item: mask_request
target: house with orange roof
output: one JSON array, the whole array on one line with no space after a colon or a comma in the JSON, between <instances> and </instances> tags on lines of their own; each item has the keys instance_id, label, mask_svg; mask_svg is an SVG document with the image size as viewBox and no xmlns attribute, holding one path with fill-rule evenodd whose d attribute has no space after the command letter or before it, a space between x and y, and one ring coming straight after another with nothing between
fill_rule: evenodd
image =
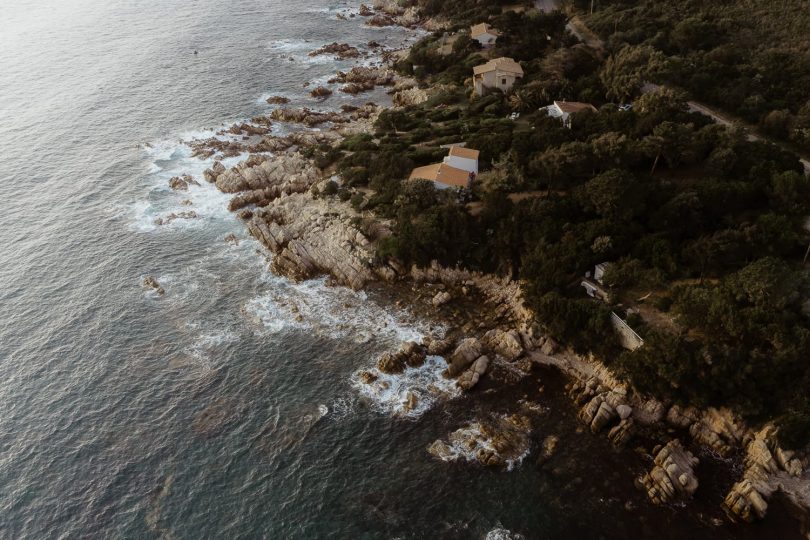
<instances>
[{"instance_id":1,"label":"house with orange roof","mask_svg":"<svg viewBox=\"0 0 810 540\"><path fill-rule=\"evenodd\" d=\"M487 89L498 89L505 92L512 88L515 83L523 78L524 74L522 67L513 58L501 57L488 61L487 63L474 67L474 75L473 80L475 93L480 96L484 95Z\"/></svg>"},{"instance_id":2,"label":"house with orange roof","mask_svg":"<svg viewBox=\"0 0 810 540\"><path fill-rule=\"evenodd\" d=\"M408 180L416 180L420 179L432 181L437 189L458 188L470 188L478 173L478 161L479 151L471 149L458 145L450 146L448 154L441 163L433 164L416 168L412 172Z\"/></svg>"}]
</instances>

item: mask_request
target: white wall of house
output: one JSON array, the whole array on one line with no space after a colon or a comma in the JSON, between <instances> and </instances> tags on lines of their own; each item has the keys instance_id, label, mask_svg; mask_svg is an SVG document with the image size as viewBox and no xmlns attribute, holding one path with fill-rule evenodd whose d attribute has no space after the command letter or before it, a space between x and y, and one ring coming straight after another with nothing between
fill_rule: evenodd
<instances>
[{"instance_id":1,"label":"white wall of house","mask_svg":"<svg viewBox=\"0 0 810 540\"><path fill-rule=\"evenodd\" d=\"M444 158L444 163L450 166L470 172L478 174L478 160L474 159L466 158L455 156L448 156Z\"/></svg>"},{"instance_id":2,"label":"white wall of house","mask_svg":"<svg viewBox=\"0 0 810 540\"><path fill-rule=\"evenodd\" d=\"M487 72L475 77L475 90L478 95L483 95L484 88L497 88L505 92L512 88L518 78L515 74L493 70L494 71Z\"/></svg>"},{"instance_id":3,"label":"white wall of house","mask_svg":"<svg viewBox=\"0 0 810 540\"><path fill-rule=\"evenodd\" d=\"M548 116L555 118L560 118L565 126L570 126L570 114L562 111L556 104L552 104L546 108Z\"/></svg>"},{"instance_id":4,"label":"white wall of house","mask_svg":"<svg viewBox=\"0 0 810 540\"><path fill-rule=\"evenodd\" d=\"M497 36L489 33L485 33L480 35L475 38L483 47L488 47L493 46L497 39Z\"/></svg>"}]
</instances>

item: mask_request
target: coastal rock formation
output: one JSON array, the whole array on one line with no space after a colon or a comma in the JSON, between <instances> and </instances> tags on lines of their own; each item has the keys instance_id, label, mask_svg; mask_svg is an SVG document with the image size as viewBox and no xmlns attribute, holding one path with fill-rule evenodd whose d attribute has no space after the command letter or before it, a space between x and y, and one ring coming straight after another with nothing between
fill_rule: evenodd
<instances>
[{"instance_id":1,"label":"coastal rock formation","mask_svg":"<svg viewBox=\"0 0 810 540\"><path fill-rule=\"evenodd\" d=\"M778 430L772 425L767 425L754 435L746 446L745 469L742 479L733 486L724 500L723 507L732 519L750 522L757 518L761 519L765 517L768 506L767 501L776 490L784 490L797 506L807 507L807 484L803 489L793 490L786 486L794 487L795 481L801 477L804 470L803 463L794 452L782 449L778 444L776 436Z\"/></svg>"},{"instance_id":2,"label":"coastal rock formation","mask_svg":"<svg viewBox=\"0 0 810 540\"><path fill-rule=\"evenodd\" d=\"M744 424L727 409L708 408L702 415L689 429L691 436L695 442L710 447L722 456L729 456L738 448L745 434Z\"/></svg>"},{"instance_id":3,"label":"coastal rock formation","mask_svg":"<svg viewBox=\"0 0 810 540\"><path fill-rule=\"evenodd\" d=\"M424 90L419 88L413 87L414 88L403 89L393 94L392 101L395 106L402 107L422 104L429 99L428 93Z\"/></svg>"},{"instance_id":4,"label":"coastal rock formation","mask_svg":"<svg viewBox=\"0 0 810 540\"><path fill-rule=\"evenodd\" d=\"M341 43L334 42L309 53L308 56L313 57L325 54L333 54L336 58L343 59L348 59L357 58L360 56L360 52L357 48L345 43Z\"/></svg>"},{"instance_id":5,"label":"coastal rock formation","mask_svg":"<svg viewBox=\"0 0 810 540\"><path fill-rule=\"evenodd\" d=\"M437 356L445 355L453 346L453 341L448 339L440 339L426 338L424 341L424 345L427 350L427 354Z\"/></svg>"},{"instance_id":6,"label":"coastal rock formation","mask_svg":"<svg viewBox=\"0 0 810 540\"><path fill-rule=\"evenodd\" d=\"M392 353L390 352L385 353L377 360L377 367L381 372L389 374L394 374L403 372L406 367L416 367L420 366L424 363L426 356L426 352L425 348L413 342L407 342L397 351Z\"/></svg>"},{"instance_id":7,"label":"coastal rock formation","mask_svg":"<svg viewBox=\"0 0 810 540\"><path fill-rule=\"evenodd\" d=\"M486 356L481 356L473 362L469 369L466 370L458 379L456 384L463 390L467 391L474 387L486 372L489 366L489 358Z\"/></svg>"},{"instance_id":8,"label":"coastal rock formation","mask_svg":"<svg viewBox=\"0 0 810 540\"><path fill-rule=\"evenodd\" d=\"M482 339L483 343L494 352L500 355L509 361L513 361L523 355L524 350L519 333L515 330L504 331L499 329L494 329L487 332Z\"/></svg>"},{"instance_id":9,"label":"coastal rock formation","mask_svg":"<svg viewBox=\"0 0 810 540\"><path fill-rule=\"evenodd\" d=\"M245 161L233 168L217 174L215 170L211 169L205 172L206 178L213 178L218 189L226 193L234 193L250 190L264 190L263 194L257 194L246 196L257 200L274 198L282 194L298 193L308 190L312 184L320 178L320 172L313 164L298 153L292 153L275 157L260 155L252 155ZM244 205L234 204L234 210Z\"/></svg>"},{"instance_id":10,"label":"coastal rock formation","mask_svg":"<svg viewBox=\"0 0 810 540\"><path fill-rule=\"evenodd\" d=\"M340 89L343 93L355 94L373 89L376 86L389 86L395 83L396 77L394 72L388 69L363 66L357 66L346 72L338 72L335 77L327 81L331 84L340 83L346 85Z\"/></svg>"},{"instance_id":11,"label":"coastal rock formation","mask_svg":"<svg viewBox=\"0 0 810 540\"><path fill-rule=\"evenodd\" d=\"M153 224L160 226L167 225L178 219L194 219L198 218L198 214L195 211L191 210L190 211L178 212L172 212L166 216L154 219Z\"/></svg>"},{"instance_id":12,"label":"coastal rock formation","mask_svg":"<svg viewBox=\"0 0 810 540\"><path fill-rule=\"evenodd\" d=\"M465 369L482 355L482 344L475 338L468 338L461 340L451 355L448 362L447 375L450 377L455 377L462 373Z\"/></svg>"},{"instance_id":13,"label":"coastal rock formation","mask_svg":"<svg viewBox=\"0 0 810 540\"><path fill-rule=\"evenodd\" d=\"M153 276L145 276L142 283L145 288L154 290L157 294L161 296L165 294L165 290Z\"/></svg>"},{"instance_id":14,"label":"coastal rock formation","mask_svg":"<svg viewBox=\"0 0 810 540\"><path fill-rule=\"evenodd\" d=\"M256 211L248 224L250 233L276 255L272 262L272 269L279 274L298 280L308 279L323 274L331 275L338 284L346 285L356 290L375 279L373 264L375 249L371 240L357 227L361 225L354 220L357 215L350 205L332 198L313 199L310 192L280 197L267 206Z\"/></svg>"},{"instance_id":15,"label":"coastal rock formation","mask_svg":"<svg viewBox=\"0 0 810 540\"><path fill-rule=\"evenodd\" d=\"M314 127L326 123L344 123L349 121L349 118L337 112L331 111L324 112L322 111L315 111L305 107L300 109L292 108L281 108L273 110L269 116L275 120L290 123L294 123L303 124L309 127Z\"/></svg>"},{"instance_id":16,"label":"coastal rock formation","mask_svg":"<svg viewBox=\"0 0 810 540\"><path fill-rule=\"evenodd\" d=\"M649 473L636 480L636 486L645 491L652 502L656 504L664 504L679 498L691 497L698 487L698 481L692 469L700 462L697 458L682 446L678 439L674 439L660 449L654 459L654 467Z\"/></svg>"},{"instance_id":17,"label":"coastal rock formation","mask_svg":"<svg viewBox=\"0 0 810 540\"><path fill-rule=\"evenodd\" d=\"M332 90L322 86L319 86L311 91L310 94L312 97L324 99L333 94Z\"/></svg>"},{"instance_id":18,"label":"coastal rock formation","mask_svg":"<svg viewBox=\"0 0 810 540\"><path fill-rule=\"evenodd\" d=\"M272 96L266 99L267 103L272 105L275 104L286 104L290 102L290 99L282 96Z\"/></svg>"},{"instance_id":19,"label":"coastal rock formation","mask_svg":"<svg viewBox=\"0 0 810 540\"><path fill-rule=\"evenodd\" d=\"M428 448L429 453L444 461L455 461L461 459L468 461L476 461L482 465L514 467L528 452L530 444L531 419L521 413L501 416L493 416L470 424L451 433L446 441L436 440Z\"/></svg>"},{"instance_id":20,"label":"coastal rock formation","mask_svg":"<svg viewBox=\"0 0 810 540\"><path fill-rule=\"evenodd\" d=\"M169 181L170 188L176 191L187 191L190 184L191 185L199 185L199 183L193 179L191 175L187 174L183 174L185 175L172 177Z\"/></svg>"}]
</instances>

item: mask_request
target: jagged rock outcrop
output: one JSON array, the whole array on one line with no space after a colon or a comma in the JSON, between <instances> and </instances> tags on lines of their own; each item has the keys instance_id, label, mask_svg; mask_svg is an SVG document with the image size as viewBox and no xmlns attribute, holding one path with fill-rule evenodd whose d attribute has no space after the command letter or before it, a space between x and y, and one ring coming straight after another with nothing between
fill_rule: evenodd
<instances>
[{"instance_id":1,"label":"jagged rock outcrop","mask_svg":"<svg viewBox=\"0 0 810 540\"><path fill-rule=\"evenodd\" d=\"M688 428L700 418L700 411L693 407L682 407L676 404L670 407L666 415L666 421L671 425L681 428Z\"/></svg>"},{"instance_id":2,"label":"jagged rock outcrop","mask_svg":"<svg viewBox=\"0 0 810 540\"><path fill-rule=\"evenodd\" d=\"M320 179L320 172L313 164L298 153L290 153L278 156L251 155L248 159L231 169L218 173L213 168L205 172L206 178L213 178L218 189L226 193L234 193L251 190L251 191L264 190L261 194L250 195L245 197L270 200L282 194L300 193L309 189L313 183ZM235 209L239 208L238 204L234 204Z\"/></svg>"},{"instance_id":3,"label":"jagged rock outcrop","mask_svg":"<svg viewBox=\"0 0 810 540\"><path fill-rule=\"evenodd\" d=\"M458 387L465 391L469 390L475 386L486 372L489 366L489 358L486 356L481 356L473 362L471 366L466 371L461 374L456 383Z\"/></svg>"},{"instance_id":4,"label":"jagged rock outcrop","mask_svg":"<svg viewBox=\"0 0 810 540\"><path fill-rule=\"evenodd\" d=\"M357 58L360 56L360 52L357 48L345 43L341 43L333 42L309 53L308 56L313 57L325 54L331 54L340 59L348 59Z\"/></svg>"},{"instance_id":5,"label":"jagged rock outcrop","mask_svg":"<svg viewBox=\"0 0 810 540\"><path fill-rule=\"evenodd\" d=\"M286 97L280 96L272 96L268 98L267 97L266 102L269 104L286 104L290 102L290 99Z\"/></svg>"},{"instance_id":6,"label":"jagged rock outcrop","mask_svg":"<svg viewBox=\"0 0 810 540\"><path fill-rule=\"evenodd\" d=\"M609 439L615 447L620 448L624 447L633 437L635 424L633 418L627 417L629 418L622 419L619 424L610 429L608 436Z\"/></svg>"},{"instance_id":7,"label":"jagged rock outcrop","mask_svg":"<svg viewBox=\"0 0 810 540\"><path fill-rule=\"evenodd\" d=\"M729 456L738 448L745 434L744 424L727 409L708 408L697 421L691 424L689 430L694 442L710 447L722 456Z\"/></svg>"},{"instance_id":8,"label":"jagged rock outcrop","mask_svg":"<svg viewBox=\"0 0 810 540\"><path fill-rule=\"evenodd\" d=\"M267 206L256 211L247 226L252 235L275 254L271 266L275 272L295 280L302 280L325 274L332 276L337 283L348 286L356 290L375 279L374 265L375 247L359 228L359 224L353 219L358 216L349 204L330 198L313 199L311 193L307 192L278 198Z\"/></svg>"},{"instance_id":9,"label":"jagged rock outcrop","mask_svg":"<svg viewBox=\"0 0 810 540\"><path fill-rule=\"evenodd\" d=\"M441 339L425 338L424 343L427 350L427 354L432 355L443 355L452 349L454 344L452 340L448 339Z\"/></svg>"},{"instance_id":10,"label":"jagged rock outcrop","mask_svg":"<svg viewBox=\"0 0 810 540\"><path fill-rule=\"evenodd\" d=\"M377 367L381 372L391 374L401 373L408 367L418 367L424 363L426 356L426 352L425 348L413 342L406 342L398 351L385 353L377 360Z\"/></svg>"},{"instance_id":11,"label":"jagged rock outcrop","mask_svg":"<svg viewBox=\"0 0 810 540\"><path fill-rule=\"evenodd\" d=\"M494 329L487 332L482 339L483 343L494 352L509 361L513 361L523 355L524 349L519 333L515 330L504 331L499 329Z\"/></svg>"},{"instance_id":12,"label":"jagged rock outcrop","mask_svg":"<svg viewBox=\"0 0 810 540\"><path fill-rule=\"evenodd\" d=\"M481 343L475 338L467 338L460 341L453 353L449 357L448 362L447 375L450 377L455 377L462 373L465 369L477 359L482 356L483 349Z\"/></svg>"},{"instance_id":13,"label":"jagged rock outcrop","mask_svg":"<svg viewBox=\"0 0 810 540\"><path fill-rule=\"evenodd\" d=\"M796 493L784 488L786 484L794 484L793 480L801 477L804 469L802 462L794 452L784 450L779 446L776 435L778 430L772 425L766 425L763 429L753 434L746 447L745 468L742 479L733 486L725 498L723 507L732 519L746 521L765 518L768 506L767 500L778 490L785 489L789 498L793 496L795 503ZM804 492L808 492L806 482Z\"/></svg>"},{"instance_id":14,"label":"jagged rock outcrop","mask_svg":"<svg viewBox=\"0 0 810 540\"><path fill-rule=\"evenodd\" d=\"M326 123L336 124L349 122L351 119L338 112L330 111L316 111L306 107L302 108L280 108L273 110L269 116L275 120L283 122L303 124L309 127L317 126Z\"/></svg>"},{"instance_id":15,"label":"jagged rock outcrop","mask_svg":"<svg viewBox=\"0 0 810 540\"><path fill-rule=\"evenodd\" d=\"M427 91L416 87L400 90L392 94L392 101L395 106L400 107L418 105L426 102L429 98Z\"/></svg>"},{"instance_id":16,"label":"jagged rock outcrop","mask_svg":"<svg viewBox=\"0 0 810 540\"><path fill-rule=\"evenodd\" d=\"M636 486L645 491L652 502L656 504L664 504L679 498L691 497L698 487L698 480L694 473L693 469L699 462L698 458L683 447L678 439L674 439L658 451L654 459L654 467L649 473L636 480Z\"/></svg>"},{"instance_id":17,"label":"jagged rock outcrop","mask_svg":"<svg viewBox=\"0 0 810 540\"><path fill-rule=\"evenodd\" d=\"M447 441L437 440L428 447L428 452L443 461L454 461L460 459L475 461L488 466L512 466L528 453L530 442L531 421L529 417L521 414L512 414L503 416L494 416L474 422L451 433Z\"/></svg>"},{"instance_id":18,"label":"jagged rock outcrop","mask_svg":"<svg viewBox=\"0 0 810 540\"><path fill-rule=\"evenodd\" d=\"M581 420L590 427L591 431L595 433L599 432L618 417L615 408L608 403L604 394L599 394L586 404L581 410L579 415Z\"/></svg>"},{"instance_id":19,"label":"jagged rock outcrop","mask_svg":"<svg viewBox=\"0 0 810 540\"><path fill-rule=\"evenodd\" d=\"M176 191L187 191L190 185L199 185L199 183L193 179L192 175L186 174L182 174L184 175L172 177L169 181L170 188Z\"/></svg>"}]
</instances>

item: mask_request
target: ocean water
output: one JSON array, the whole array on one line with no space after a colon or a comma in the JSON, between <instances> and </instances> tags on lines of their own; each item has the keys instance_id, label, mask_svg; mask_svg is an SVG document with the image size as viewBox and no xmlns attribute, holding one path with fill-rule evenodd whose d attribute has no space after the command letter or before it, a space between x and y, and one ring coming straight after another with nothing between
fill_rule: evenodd
<instances>
[{"instance_id":1,"label":"ocean water","mask_svg":"<svg viewBox=\"0 0 810 540\"><path fill-rule=\"evenodd\" d=\"M724 522L718 505L729 482L722 463L706 455L700 478L717 479L688 506L652 507L632 486L632 478L650 465L632 451L613 452L603 437L582 432L561 389L563 382L554 372L539 372L519 383L493 386L492 392L460 397L438 377L439 361L392 381L390 391L375 395L357 383L357 371L372 366L376 356L401 342L441 328L387 304L384 291L361 293L326 286L322 279L296 284L268 273L265 255L226 207L228 199L204 182L181 194L168 189L168 178L185 172L199 177L210 163L193 158L183 142L269 110L265 97L282 94L300 105L316 106L302 83L319 84L357 62L308 57L306 53L332 40L362 46L372 39L393 47L416 38L415 31L363 27L361 18L338 19L357 10L359 3L261 0L179 2L175 0L18 0L0 5L0 198L0 499L0 538L501 538L509 531L531 538L704 537L790 537L796 528L777 504L765 522L740 528ZM438 461L425 451L429 443L486 415L511 412L523 396L541 407L529 454L508 471ZM542 468L535 463L537 443L551 433L561 437L559 454ZM382 92L352 98L335 93L323 106L386 99ZM154 275L167 291L162 298L140 287L143 276ZM158 227L155 219L192 209L199 216ZM418 409L405 414L401 397L410 390L421 397ZM238 246L223 240L236 234Z\"/></svg>"}]
</instances>

